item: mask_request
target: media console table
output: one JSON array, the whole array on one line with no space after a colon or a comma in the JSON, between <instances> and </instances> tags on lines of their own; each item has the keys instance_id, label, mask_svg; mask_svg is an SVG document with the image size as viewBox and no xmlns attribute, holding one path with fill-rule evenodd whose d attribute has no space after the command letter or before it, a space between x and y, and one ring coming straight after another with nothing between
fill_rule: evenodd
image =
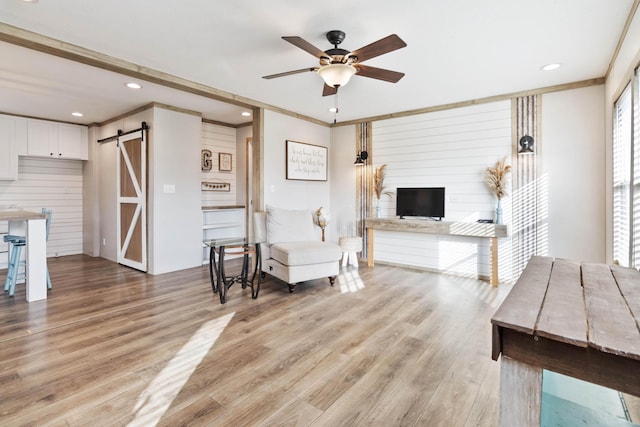
<instances>
[{"instance_id":1,"label":"media console table","mask_svg":"<svg viewBox=\"0 0 640 427\"><path fill-rule=\"evenodd\" d=\"M498 244L497 239L501 237L508 237L507 226L502 224L491 224L472 222L462 222L438 221L415 219L383 218L365 218L365 227L367 230L367 252L368 266L374 266L374 234L375 230L423 233L429 234L462 236L482 238L488 238L490 243L490 263L491 269L490 280L491 286L498 286Z\"/></svg>"}]
</instances>

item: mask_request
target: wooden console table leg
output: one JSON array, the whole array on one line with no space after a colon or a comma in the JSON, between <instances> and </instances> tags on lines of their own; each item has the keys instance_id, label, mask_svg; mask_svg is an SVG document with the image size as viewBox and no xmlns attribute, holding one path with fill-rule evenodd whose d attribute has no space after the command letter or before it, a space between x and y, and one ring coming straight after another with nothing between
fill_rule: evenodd
<instances>
[{"instance_id":1,"label":"wooden console table leg","mask_svg":"<svg viewBox=\"0 0 640 427\"><path fill-rule=\"evenodd\" d=\"M504 356L501 357L500 376L499 427L510 427L514 426L527 427L540 427L540 416L542 393L542 369Z\"/></svg>"},{"instance_id":2,"label":"wooden console table leg","mask_svg":"<svg viewBox=\"0 0 640 427\"><path fill-rule=\"evenodd\" d=\"M497 287L498 285L498 241L496 237L491 237L490 240L490 283L493 287Z\"/></svg>"},{"instance_id":3,"label":"wooden console table leg","mask_svg":"<svg viewBox=\"0 0 640 427\"><path fill-rule=\"evenodd\" d=\"M367 263L368 267L373 267L374 265L374 229L372 228L368 228L367 231Z\"/></svg>"}]
</instances>

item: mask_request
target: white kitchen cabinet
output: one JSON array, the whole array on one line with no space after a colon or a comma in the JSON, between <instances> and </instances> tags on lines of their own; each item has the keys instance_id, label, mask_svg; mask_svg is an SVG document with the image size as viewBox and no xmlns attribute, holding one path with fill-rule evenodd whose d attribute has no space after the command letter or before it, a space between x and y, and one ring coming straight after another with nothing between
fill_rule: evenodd
<instances>
[{"instance_id":1,"label":"white kitchen cabinet","mask_svg":"<svg viewBox=\"0 0 640 427\"><path fill-rule=\"evenodd\" d=\"M27 156L44 157L66 159L73 159L88 160L88 130L86 126L67 124L34 119L28 119L27 144Z\"/></svg>"},{"instance_id":2,"label":"white kitchen cabinet","mask_svg":"<svg viewBox=\"0 0 640 427\"><path fill-rule=\"evenodd\" d=\"M0 180L17 180L18 176L18 155L16 139L16 122L15 117L0 115L0 153L3 153L0 156Z\"/></svg>"}]
</instances>

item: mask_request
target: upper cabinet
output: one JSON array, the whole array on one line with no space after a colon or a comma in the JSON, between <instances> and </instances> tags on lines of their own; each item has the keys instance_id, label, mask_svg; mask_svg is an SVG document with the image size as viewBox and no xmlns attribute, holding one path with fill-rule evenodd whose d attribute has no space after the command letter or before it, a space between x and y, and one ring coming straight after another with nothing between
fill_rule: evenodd
<instances>
[{"instance_id":1,"label":"upper cabinet","mask_svg":"<svg viewBox=\"0 0 640 427\"><path fill-rule=\"evenodd\" d=\"M28 119L27 142L27 147L25 155L30 156L44 157L66 159L71 159L88 160L88 128L85 126L60 123L34 119Z\"/></svg>"},{"instance_id":2,"label":"upper cabinet","mask_svg":"<svg viewBox=\"0 0 640 427\"><path fill-rule=\"evenodd\" d=\"M72 125L66 124L58 124L57 135L57 142L58 156L61 158L71 158L84 160L88 160L88 128L85 126Z\"/></svg>"},{"instance_id":3,"label":"upper cabinet","mask_svg":"<svg viewBox=\"0 0 640 427\"><path fill-rule=\"evenodd\" d=\"M85 126L54 122L8 115L0 115L0 180L18 180L18 156L29 156L68 159L88 160L88 128Z\"/></svg>"}]
</instances>

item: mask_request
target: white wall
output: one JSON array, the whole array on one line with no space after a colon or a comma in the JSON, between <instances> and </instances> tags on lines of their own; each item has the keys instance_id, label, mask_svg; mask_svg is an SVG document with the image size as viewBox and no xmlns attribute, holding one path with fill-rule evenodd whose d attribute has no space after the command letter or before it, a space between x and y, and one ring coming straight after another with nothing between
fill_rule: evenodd
<instances>
[{"instance_id":1,"label":"white wall","mask_svg":"<svg viewBox=\"0 0 640 427\"><path fill-rule=\"evenodd\" d=\"M484 184L483 173L485 167L501 156L511 156L510 101L501 102L374 123L374 141L370 160L375 167L387 162L388 170L386 185L391 189L400 186L420 185L429 186L443 185L447 187L446 220L472 220L492 217L496 201ZM539 201L545 216L538 238L545 240L540 254L594 262L605 262L605 200L606 186L605 173L604 86L596 86L547 94L541 97L541 121L540 182L546 186L546 199ZM476 273L488 275L486 260L488 253L485 243L477 241L471 251L469 244L473 239L376 232L376 260L465 274ZM351 211L355 219L355 176L349 174L355 151L355 130L351 127L332 128L332 211L341 216ZM501 280L510 280L511 245L508 239L500 239L500 266ZM394 216L394 197L383 199L384 216ZM508 224L511 216L510 199L505 199L505 219ZM410 248L414 255L405 254L403 248ZM450 254L463 256L447 261Z\"/></svg>"},{"instance_id":2,"label":"white wall","mask_svg":"<svg viewBox=\"0 0 640 427\"><path fill-rule=\"evenodd\" d=\"M47 257L70 255L82 253L82 228L83 224L82 185L82 178L83 160L67 160L43 158L20 157L18 167L18 179L14 181L0 181L0 205L16 205L28 211L40 212L43 207L53 210L49 239L47 243ZM7 245L0 240L0 268L7 268ZM6 233L8 224L4 222L0 224L0 233Z\"/></svg>"},{"instance_id":3,"label":"white wall","mask_svg":"<svg viewBox=\"0 0 640 427\"><path fill-rule=\"evenodd\" d=\"M485 169L506 156L509 164L512 151L511 144L511 101L503 101L374 122L373 127L373 153L369 156L373 166L387 165L385 187L394 194L381 198L383 216L395 217L395 188L400 187L446 187L445 219L452 221L474 221L480 218L493 219L497 200L485 183ZM503 209L509 211L510 198L503 199Z\"/></svg>"},{"instance_id":4,"label":"white wall","mask_svg":"<svg viewBox=\"0 0 640 427\"><path fill-rule=\"evenodd\" d=\"M95 140L90 140L90 144L96 144L92 157L90 148L89 166L94 169L93 177L98 183L85 182L85 188L97 189L98 193L93 195L94 200L98 207L97 212L99 216L95 219L96 211L87 212L88 215L94 215L93 222L98 229L99 240L98 245L100 249L99 253L93 254L117 262L116 215L117 211L116 198L117 187L116 183L117 157L115 140L97 145L97 140L117 135L119 129L125 132L139 128L144 120L151 128L148 136L153 140L153 110L152 108L113 122L95 130ZM87 244L91 247L95 247L95 244ZM153 185L148 181L149 188Z\"/></svg>"},{"instance_id":5,"label":"white wall","mask_svg":"<svg viewBox=\"0 0 640 427\"><path fill-rule=\"evenodd\" d=\"M547 213L548 232L539 234L538 239L546 240L547 253L539 254L591 262L606 262L605 243L606 184L605 173L605 132L604 128L605 112L604 85L542 95L541 169L539 173L540 182L548 186L546 205L538 208Z\"/></svg>"},{"instance_id":6,"label":"white wall","mask_svg":"<svg viewBox=\"0 0 640 427\"><path fill-rule=\"evenodd\" d=\"M253 129L252 126L245 126L240 128L236 129L236 151L237 155L236 170L236 180L237 184L235 198L236 196L236 203L240 205L246 205L247 179L247 138L251 138Z\"/></svg>"},{"instance_id":7,"label":"white wall","mask_svg":"<svg viewBox=\"0 0 640 427\"><path fill-rule=\"evenodd\" d=\"M290 140L322 146L329 147L330 137L330 128L267 110L264 114L264 144L263 148L264 192L264 203L286 209L306 209L311 212L325 206L331 213L330 198L330 186L329 181L303 181L286 179L286 140ZM326 240L337 242L337 236L327 233ZM328 154L329 170L331 167L331 154ZM320 237L320 229L318 228L317 232Z\"/></svg>"},{"instance_id":8,"label":"white wall","mask_svg":"<svg viewBox=\"0 0 640 427\"><path fill-rule=\"evenodd\" d=\"M200 183L201 173L200 159L202 123L200 117L193 115L160 108L154 108L153 137L150 144L149 171L150 182L149 189L149 272L154 275L201 265L202 220ZM164 193L164 185L175 185L175 193Z\"/></svg>"},{"instance_id":9,"label":"white wall","mask_svg":"<svg viewBox=\"0 0 640 427\"><path fill-rule=\"evenodd\" d=\"M356 203L356 177L357 167L353 164L357 154L356 147L356 125L331 128L331 140L329 154L329 167L331 218L327 233L334 237L355 236L355 230L357 210Z\"/></svg>"},{"instance_id":10,"label":"white wall","mask_svg":"<svg viewBox=\"0 0 640 427\"><path fill-rule=\"evenodd\" d=\"M511 163L512 143L511 120L511 101L497 102L373 122L372 152L370 156L371 168L387 164L385 187L394 194L381 197L382 217L395 217L395 189L399 187L446 187L445 220L474 222L480 219L493 219L497 201L485 182L485 170L502 157L507 157L507 163ZM488 239L381 231L376 231L374 242L374 260L473 277L488 277L490 273ZM510 239L499 239L499 280L512 280ZM511 216L511 199L508 195L502 201L504 223L509 224Z\"/></svg>"},{"instance_id":11,"label":"white wall","mask_svg":"<svg viewBox=\"0 0 640 427\"><path fill-rule=\"evenodd\" d=\"M152 275L201 265L202 223L200 181L200 157L202 126L200 117L171 110L154 107L96 129L97 140L114 135L119 129L125 132L139 128L143 120L149 125L148 158L148 270ZM86 187L97 188L99 194L94 198L98 206L99 218L93 220L99 230L100 256L116 262L117 257L116 238L116 142L112 141L98 145L91 160L95 169L93 176L99 182L94 186L86 182ZM175 193L164 193L164 184L175 185Z\"/></svg>"},{"instance_id":12,"label":"white wall","mask_svg":"<svg viewBox=\"0 0 640 427\"><path fill-rule=\"evenodd\" d=\"M100 256L100 243L99 224L100 216L98 199L99 195L98 178L99 172L96 159L98 150L97 137L99 129L95 126L89 127L88 134L89 141L88 146L88 160L84 162L83 167L82 189L83 211L83 253L92 256Z\"/></svg>"},{"instance_id":13,"label":"white wall","mask_svg":"<svg viewBox=\"0 0 640 427\"><path fill-rule=\"evenodd\" d=\"M628 29L627 34L605 84L605 114L604 118L606 146L606 262L610 263L613 259L612 214L612 163L613 105L626 85L630 81L633 71L640 63L640 14L637 10Z\"/></svg>"},{"instance_id":14,"label":"white wall","mask_svg":"<svg viewBox=\"0 0 640 427\"><path fill-rule=\"evenodd\" d=\"M209 149L212 153L212 170L207 172L201 171L201 177L202 181L215 183L222 182L230 184L230 192L212 191L202 191L202 206L212 206L235 205L236 201L239 182L237 176L238 164L244 160L238 158L236 148L236 129L234 128L203 122L202 125L202 149ZM219 153L224 153L231 154L232 158L232 171L219 171Z\"/></svg>"}]
</instances>

